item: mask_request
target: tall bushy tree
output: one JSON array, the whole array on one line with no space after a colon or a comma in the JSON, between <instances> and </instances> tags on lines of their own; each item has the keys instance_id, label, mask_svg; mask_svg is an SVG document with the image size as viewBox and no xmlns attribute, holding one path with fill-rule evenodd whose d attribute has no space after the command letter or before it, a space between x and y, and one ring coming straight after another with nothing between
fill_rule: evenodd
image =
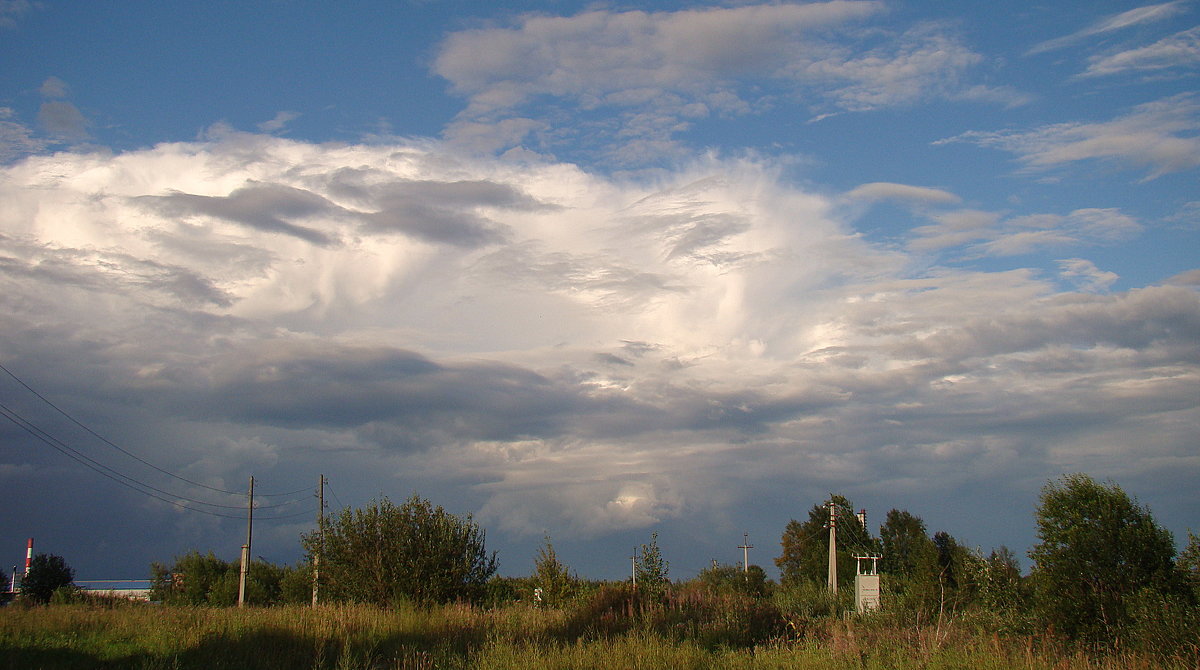
<instances>
[{"instance_id":1,"label":"tall bushy tree","mask_svg":"<svg viewBox=\"0 0 1200 670\"><path fill-rule=\"evenodd\" d=\"M157 562L151 564L151 599L169 605L212 606L223 607L237 604L240 578L240 561L226 561L217 557L211 551L206 554L193 550L175 558L170 566ZM282 601L281 584L287 568L256 560L251 562L246 588L246 601L253 605L274 605Z\"/></svg>"},{"instance_id":2,"label":"tall bushy tree","mask_svg":"<svg viewBox=\"0 0 1200 670\"><path fill-rule=\"evenodd\" d=\"M1024 602L1019 562L1017 556L1007 547L1002 545L992 551L984 563L980 589L981 604L994 612L1003 613L1014 613L1024 609Z\"/></svg>"},{"instance_id":3,"label":"tall bushy tree","mask_svg":"<svg viewBox=\"0 0 1200 670\"><path fill-rule=\"evenodd\" d=\"M926 527L922 519L904 510L892 509L887 514L880 531L882 550L881 571L887 574L900 577L915 577L919 571L928 571L934 564L937 548L927 535Z\"/></svg>"},{"instance_id":4,"label":"tall bushy tree","mask_svg":"<svg viewBox=\"0 0 1200 670\"><path fill-rule=\"evenodd\" d=\"M151 563L151 599L165 604L178 605L229 605L236 601L236 583L240 566L217 557L211 552L204 554L193 550L182 556L177 556L170 566L157 562ZM234 602L222 602L218 592L222 583L228 580L229 573L233 574L235 594Z\"/></svg>"},{"instance_id":5,"label":"tall bushy tree","mask_svg":"<svg viewBox=\"0 0 1200 670\"><path fill-rule=\"evenodd\" d=\"M828 504L815 504L810 510L806 521L802 523L794 519L789 521L781 538L782 554L774 560L781 573L782 583L787 586L805 582L826 583L828 575L829 534L828 530L829 512ZM837 552L836 559L839 584L852 584L856 571L855 554L879 552L878 541L873 538L857 519L851 502L843 496L833 494L832 499L837 511Z\"/></svg>"},{"instance_id":6,"label":"tall bushy tree","mask_svg":"<svg viewBox=\"0 0 1200 670\"><path fill-rule=\"evenodd\" d=\"M1180 553L1176 563L1184 585L1191 590L1194 600L1200 601L1200 537L1188 530L1188 543Z\"/></svg>"},{"instance_id":7,"label":"tall bushy tree","mask_svg":"<svg viewBox=\"0 0 1200 670\"><path fill-rule=\"evenodd\" d=\"M554 607L561 607L572 595L577 581L571 574L568 568L559 560L548 535L544 540L543 546L539 548L534 570L531 580L533 588L540 589L542 603Z\"/></svg>"},{"instance_id":8,"label":"tall bushy tree","mask_svg":"<svg viewBox=\"0 0 1200 670\"><path fill-rule=\"evenodd\" d=\"M756 597L765 597L770 593L771 585L764 570L759 565L751 565L746 568L742 566L726 564L715 564L699 572L697 580L703 587L711 592L720 593L739 593Z\"/></svg>"},{"instance_id":9,"label":"tall bushy tree","mask_svg":"<svg viewBox=\"0 0 1200 670\"><path fill-rule=\"evenodd\" d=\"M48 604L55 590L73 584L74 570L70 568L62 557L57 555L40 553L32 557L29 570L21 581L20 590L21 596L29 601L40 604Z\"/></svg>"},{"instance_id":10,"label":"tall bushy tree","mask_svg":"<svg viewBox=\"0 0 1200 670\"><path fill-rule=\"evenodd\" d=\"M1117 641L1132 619L1126 605L1142 590L1161 592L1171 591L1174 575L1174 543L1171 533L1157 524L1150 513L1115 484L1104 485L1083 474L1071 474L1049 483L1043 488L1036 514L1038 542L1028 554L1034 562L1033 575L1036 592L1036 603L1046 622L1068 637L1095 645L1110 645Z\"/></svg>"},{"instance_id":11,"label":"tall bushy tree","mask_svg":"<svg viewBox=\"0 0 1200 670\"><path fill-rule=\"evenodd\" d=\"M477 601L483 597L488 579L496 570L496 557L485 550L485 533L469 516L455 516L415 495L398 507L385 497L359 509L345 510L326 524L323 545L317 531L302 536L302 542L310 560L321 551L322 593L332 599L386 605L408 600L424 603L441 603L459 600Z\"/></svg>"},{"instance_id":12,"label":"tall bushy tree","mask_svg":"<svg viewBox=\"0 0 1200 670\"><path fill-rule=\"evenodd\" d=\"M635 570L637 586L642 592L654 597L660 597L665 594L670 583L669 578L669 562L663 559L661 551L657 543L657 532L651 534L650 543L642 544L635 565Z\"/></svg>"}]
</instances>

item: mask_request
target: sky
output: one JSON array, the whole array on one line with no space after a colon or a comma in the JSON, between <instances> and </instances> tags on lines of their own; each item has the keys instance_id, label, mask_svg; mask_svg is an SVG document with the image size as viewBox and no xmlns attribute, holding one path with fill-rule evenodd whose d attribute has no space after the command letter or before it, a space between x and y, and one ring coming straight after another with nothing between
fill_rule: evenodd
<instances>
[{"instance_id":1,"label":"sky","mask_svg":"<svg viewBox=\"0 0 1200 670\"><path fill-rule=\"evenodd\" d=\"M234 561L245 538L246 491L255 478L254 555L282 564L301 560L299 537L315 528L317 479L324 475L329 512L416 494L480 524L505 576L528 575L544 537L578 575L616 580L628 575L631 552L655 534L674 579L689 579L715 560L734 565L748 536L751 560L773 576L784 526L836 492L867 511L871 530L895 507L985 553L1004 545L1022 555L1037 542L1034 513L1042 486L1068 473L1083 472L1135 495L1182 544L1200 522L1200 4L1196 2L762 2L384 1L94 2L0 0L0 565L21 564L27 539L68 561L80 579L145 578L149 565L198 549Z\"/></svg>"}]
</instances>

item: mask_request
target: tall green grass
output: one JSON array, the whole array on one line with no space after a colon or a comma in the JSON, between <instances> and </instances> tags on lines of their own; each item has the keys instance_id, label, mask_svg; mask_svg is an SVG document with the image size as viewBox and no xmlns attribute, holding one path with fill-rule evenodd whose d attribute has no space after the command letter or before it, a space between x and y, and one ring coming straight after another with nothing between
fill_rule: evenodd
<instances>
[{"instance_id":1,"label":"tall green grass","mask_svg":"<svg viewBox=\"0 0 1200 670\"><path fill-rule=\"evenodd\" d=\"M1194 657L1173 659L1125 654L1091 657L1031 638L1002 638L953 621L940 626L899 626L885 618L829 617L807 619L802 634L793 627L770 628L772 635L753 639L754 611L733 612L737 599L698 602L636 603L607 594L569 611L535 609L521 604L489 609L453 605L429 608L405 607L387 610L364 606L293 607L230 609L181 607L69 605L0 609L0 669L121 669L371 670L621 668L654 670L725 669L957 669L1100 670L1196 667Z\"/></svg>"}]
</instances>

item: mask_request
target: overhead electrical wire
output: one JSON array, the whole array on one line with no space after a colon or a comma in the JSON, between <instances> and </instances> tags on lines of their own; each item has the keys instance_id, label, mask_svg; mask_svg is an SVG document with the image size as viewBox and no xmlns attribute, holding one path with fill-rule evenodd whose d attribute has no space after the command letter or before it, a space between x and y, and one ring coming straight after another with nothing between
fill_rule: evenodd
<instances>
[{"instance_id":1,"label":"overhead electrical wire","mask_svg":"<svg viewBox=\"0 0 1200 670\"><path fill-rule=\"evenodd\" d=\"M89 434L123 454L161 473L194 486L225 494L236 495L243 495L245 491L233 491L207 485L184 477L164 469L132 453L109 440L78 420L33 388L1 363L0 369L11 378L37 398ZM264 497L289 497L310 490L306 487L294 491L279 493L261 493L255 494Z\"/></svg>"},{"instance_id":2,"label":"overhead electrical wire","mask_svg":"<svg viewBox=\"0 0 1200 670\"><path fill-rule=\"evenodd\" d=\"M242 513L223 512L218 510L244 510L246 505L233 505L203 501L159 488L122 472L90 457L37 425L9 406L0 402L0 415L39 441L101 475L137 492L169 504L178 508L224 518L245 518ZM91 435L124 454L162 473L184 482L219 493L241 496L247 493L242 491L230 491L202 484L174 474L140 458L108 440L67 413L0 364L0 369L36 397ZM254 505L255 510L279 509L293 505L301 500L293 499L270 505ZM312 514L311 509L300 512L259 518L263 520L287 519ZM276 497L291 496L307 491L308 487L287 493L259 494L264 497Z\"/></svg>"},{"instance_id":3,"label":"overhead electrical wire","mask_svg":"<svg viewBox=\"0 0 1200 670\"><path fill-rule=\"evenodd\" d=\"M149 488L156 491L151 487L119 473L93 460L63 443L26 420L6 406L0 404L0 414L5 418L40 441L88 468L116 482L143 494L181 508L220 517L233 518L241 518L242 515L229 514L190 506L139 487ZM201 503L220 507L237 508L233 506L215 505L211 503Z\"/></svg>"},{"instance_id":4,"label":"overhead electrical wire","mask_svg":"<svg viewBox=\"0 0 1200 670\"><path fill-rule=\"evenodd\" d=\"M236 510L244 509L243 505L228 505L198 500L163 490L124 474L91 458L45 431L0 402L0 415L24 430L40 441L96 472L140 493L184 509L229 518L242 518L241 514L223 513L182 504L181 500L196 504L223 509ZM256 506L255 509L277 509L298 501L289 501L274 505ZM294 515L270 518L289 518Z\"/></svg>"}]
</instances>

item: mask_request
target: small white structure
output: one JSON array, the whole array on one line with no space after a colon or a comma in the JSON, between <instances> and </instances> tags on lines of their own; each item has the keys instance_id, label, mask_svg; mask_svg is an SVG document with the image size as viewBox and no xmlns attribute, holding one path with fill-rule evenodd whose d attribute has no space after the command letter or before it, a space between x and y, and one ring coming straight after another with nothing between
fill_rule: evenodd
<instances>
[{"instance_id":1,"label":"small white structure","mask_svg":"<svg viewBox=\"0 0 1200 670\"><path fill-rule=\"evenodd\" d=\"M132 600L141 600L148 601L150 597L150 582L146 580L78 580L74 583L86 593L104 596L126 598Z\"/></svg>"},{"instance_id":2,"label":"small white structure","mask_svg":"<svg viewBox=\"0 0 1200 670\"><path fill-rule=\"evenodd\" d=\"M881 605L880 590L880 580L877 566L881 556L877 555L855 555L857 563L855 582L855 599L857 611L861 613L879 609Z\"/></svg>"}]
</instances>

